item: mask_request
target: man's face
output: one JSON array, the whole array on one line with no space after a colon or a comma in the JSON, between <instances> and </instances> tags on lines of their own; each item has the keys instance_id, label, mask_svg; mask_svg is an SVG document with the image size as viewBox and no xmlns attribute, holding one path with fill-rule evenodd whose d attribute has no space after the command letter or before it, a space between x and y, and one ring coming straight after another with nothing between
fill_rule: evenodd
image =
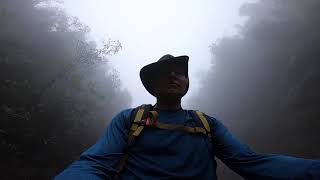
<instances>
[{"instance_id":1,"label":"man's face","mask_svg":"<svg viewBox=\"0 0 320 180\"><path fill-rule=\"evenodd\" d=\"M187 77L187 72L185 72L185 68L182 67L184 66L179 66L179 64L170 64L166 66L161 68L160 68L156 75L155 88L155 93L157 98L176 98L180 99L186 94L187 88L189 81Z\"/></svg>"}]
</instances>

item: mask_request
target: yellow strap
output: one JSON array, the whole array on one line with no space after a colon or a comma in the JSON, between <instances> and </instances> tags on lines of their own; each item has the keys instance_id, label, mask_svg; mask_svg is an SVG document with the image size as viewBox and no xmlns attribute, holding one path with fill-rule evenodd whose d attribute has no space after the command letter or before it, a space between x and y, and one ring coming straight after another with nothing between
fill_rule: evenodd
<instances>
[{"instance_id":1,"label":"yellow strap","mask_svg":"<svg viewBox=\"0 0 320 180\"><path fill-rule=\"evenodd\" d=\"M141 132L143 130L144 126L138 126L138 128L131 134L134 136L138 136Z\"/></svg>"},{"instance_id":2,"label":"yellow strap","mask_svg":"<svg viewBox=\"0 0 320 180\"><path fill-rule=\"evenodd\" d=\"M128 140L127 144L130 146L131 145L133 141L135 136L134 137L132 132L130 132L128 136Z\"/></svg>"},{"instance_id":3,"label":"yellow strap","mask_svg":"<svg viewBox=\"0 0 320 180\"><path fill-rule=\"evenodd\" d=\"M144 109L145 108L140 108L136 114L134 121L134 122L131 127L130 130L132 131L132 135L134 136L138 136L140 134L144 127L142 126L140 126L134 123L141 121L142 117L143 117ZM130 138L132 138L131 136Z\"/></svg>"},{"instance_id":4,"label":"yellow strap","mask_svg":"<svg viewBox=\"0 0 320 180\"><path fill-rule=\"evenodd\" d=\"M140 108L136 114L134 121L135 122L137 122L141 120L144 112L144 110L142 107L141 110Z\"/></svg>"},{"instance_id":5,"label":"yellow strap","mask_svg":"<svg viewBox=\"0 0 320 180\"><path fill-rule=\"evenodd\" d=\"M170 124L166 124L157 122L156 124L151 127L155 127L161 129L172 130L181 131L189 133L201 133L206 134L206 130L200 127L194 127L194 128L186 126L182 126Z\"/></svg>"},{"instance_id":6,"label":"yellow strap","mask_svg":"<svg viewBox=\"0 0 320 180\"><path fill-rule=\"evenodd\" d=\"M152 119L153 119L157 120L158 118L158 112L156 111L149 111L152 115Z\"/></svg>"},{"instance_id":7,"label":"yellow strap","mask_svg":"<svg viewBox=\"0 0 320 180\"><path fill-rule=\"evenodd\" d=\"M205 128L207 132L210 132L210 127L208 122L203 113L199 111L196 111L197 114Z\"/></svg>"},{"instance_id":8,"label":"yellow strap","mask_svg":"<svg viewBox=\"0 0 320 180\"><path fill-rule=\"evenodd\" d=\"M136 131L136 129L140 126L137 124L133 123L131 126L130 130L134 131L132 132Z\"/></svg>"},{"instance_id":9,"label":"yellow strap","mask_svg":"<svg viewBox=\"0 0 320 180\"><path fill-rule=\"evenodd\" d=\"M208 144L210 153L212 153L212 145L213 147L212 142L213 141L212 138L211 129L209 123L207 119L202 112L198 111L196 111L196 113L200 119L207 132L208 140Z\"/></svg>"},{"instance_id":10,"label":"yellow strap","mask_svg":"<svg viewBox=\"0 0 320 180\"><path fill-rule=\"evenodd\" d=\"M143 129L145 127L139 125L135 123L138 122L142 119L144 111L144 108L140 108L137 112L133 123L132 124L130 128L130 131L128 136L128 140L126 148L132 144L135 137L139 135ZM126 149L123 156L120 161L117 170L118 168L118 173L121 173L123 170L125 166L129 156L127 149Z\"/></svg>"},{"instance_id":11,"label":"yellow strap","mask_svg":"<svg viewBox=\"0 0 320 180\"><path fill-rule=\"evenodd\" d=\"M128 159L128 153L127 152L125 153L124 154L119 163L117 169L118 169L118 173L120 173L124 168Z\"/></svg>"},{"instance_id":12,"label":"yellow strap","mask_svg":"<svg viewBox=\"0 0 320 180\"><path fill-rule=\"evenodd\" d=\"M143 125L142 128L137 124L133 123L130 129L130 131L128 137L128 143L126 143L130 146L132 144L134 137L138 136L141 132L143 128Z\"/></svg>"}]
</instances>

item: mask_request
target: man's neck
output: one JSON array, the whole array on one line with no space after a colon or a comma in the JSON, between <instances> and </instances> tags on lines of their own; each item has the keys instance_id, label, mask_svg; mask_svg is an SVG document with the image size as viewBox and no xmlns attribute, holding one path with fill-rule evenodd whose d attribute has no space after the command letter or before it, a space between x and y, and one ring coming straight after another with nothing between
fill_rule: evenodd
<instances>
[{"instance_id":1,"label":"man's neck","mask_svg":"<svg viewBox=\"0 0 320 180\"><path fill-rule=\"evenodd\" d=\"M181 99L177 100L173 100L167 99L168 100L161 99L157 99L157 102L155 106L156 109L165 110L172 111L176 111L180 109L182 109L181 104Z\"/></svg>"}]
</instances>

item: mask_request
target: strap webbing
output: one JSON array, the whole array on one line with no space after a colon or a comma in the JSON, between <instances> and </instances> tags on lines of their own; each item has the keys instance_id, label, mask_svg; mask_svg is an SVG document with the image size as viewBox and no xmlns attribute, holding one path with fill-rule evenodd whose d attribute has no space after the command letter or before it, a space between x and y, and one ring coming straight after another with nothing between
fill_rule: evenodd
<instances>
[{"instance_id":1,"label":"strap webbing","mask_svg":"<svg viewBox=\"0 0 320 180\"><path fill-rule=\"evenodd\" d=\"M128 142L124 150L124 154L119 163L117 170L119 175L123 170L127 162L129 156L128 154L128 150L129 146L133 143L134 138L139 135L142 131L144 127L145 126L140 126L137 124L135 122L137 122L141 120L143 116L144 110L144 106L142 106L137 112L135 116L134 122L134 123L132 123L128 137Z\"/></svg>"},{"instance_id":2,"label":"strap webbing","mask_svg":"<svg viewBox=\"0 0 320 180\"><path fill-rule=\"evenodd\" d=\"M118 174L122 172L128 159L128 153L127 152L125 153L124 154L119 163L117 170L118 170ZM117 175L115 175L114 179L117 179Z\"/></svg>"},{"instance_id":3,"label":"strap webbing","mask_svg":"<svg viewBox=\"0 0 320 180\"><path fill-rule=\"evenodd\" d=\"M134 132L131 134L136 137L140 134L144 127L145 126L138 126ZM128 144L131 145L131 144L132 143Z\"/></svg>"},{"instance_id":4,"label":"strap webbing","mask_svg":"<svg viewBox=\"0 0 320 180\"><path fill-rule=\"evenodd\" d=\"M203 113L199 111L196 111L197 114L205 128L207 132L208 132L212 131L210 130L210 126L206 118L205 118Z\"/></svg>"},{"instance_id":5,"label":"strap webbing","mask_svg":"<svg viewBox=\"0 0 320 180\"><path fill-rule=\"evenodd\" d=\"M212 155L213 152L213 146L212 148L213 144L212 145L213 141L212 136L210 125L207 119L203 113L199 111L195 111L197 116L198 116L201 122L205 128L207 132L208 139L208 143L209 151Z\"/></svg>"},{"instance_id":6,"label":"strap webbing","mask_svg":"<svg viewBox=\"0 0 320 180\"><path fill-rule=\"evenodd\" d=\"M200 127L192 127L184 126L169 124L161 123L157 122L157 123L151 126L151 127L155 127L161 129L171 130L180 131L188 133L199 133L206 134L206 130Z\"/></svg>"},{"instance_id":7,"label":"strap webbing","mask_svg":"<svg viewBox=\"0 0 320 180\"><path fill-rule=\"evenodd\" d=\"M144 112L144 109L142 108L140 108L136 114L134 121L135 122L137 122L141 120Z\"/></svg>"},{"instance_id":8,"label":"strap webbing","mask_svg":"<svg viewBox=\"0 0 320 180\"><path fill-rule=\"evenodd\" d=\"M150 112L152 116L151 117L152 119L157 120L159 115L157 111L149 111L149 114Z\"/></svg>"}]
</instances>

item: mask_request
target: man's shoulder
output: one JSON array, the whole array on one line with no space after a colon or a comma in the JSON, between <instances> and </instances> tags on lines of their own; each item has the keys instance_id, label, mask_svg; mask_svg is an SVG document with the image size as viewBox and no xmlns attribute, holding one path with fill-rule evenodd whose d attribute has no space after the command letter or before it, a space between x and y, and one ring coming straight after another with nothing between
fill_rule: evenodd
<instances>
[{"instance_id":1,"label":"man's shoulder","mask_svg":"<svg viewBox=\"0 0 320 180\"><path fill-rule=\"evenodd\" d=\"M120 111L118 115L120 115L128 118L132 116L139 108L143 108L143 106L153 106L150 104L144 104L134 107L126 108ZM183 108L183 111L186 111L188 115L193 116L191 115L197 112L197 111L203 113L204 116L209 120L217 120L216 115L212 115L200 110L196 109L187 109Z\"/></svg>"},{"instance_id":2,"label":"man's shoulder","mask_svg":"<svg viewBox=\"0 0 320 180\"><path fill-rule=\"evenodd\" d=\"M116 115L126 119L131 117L133 113L136 108L127 108L123 109Z\"/></svg>"},{"instance_id":3,"label":"man's shoulder","mask_svg":"<svg viewBox=\"0 0 320 180\"><path fill-rule=\"evenodd\" d=\"M134 107L126 108L121 110L117 115L118 116L119 116L125 119L129 119L133 117L131 116L134 116L139 109L142 108L149 106L149 107L153 106L150 104L144 104Z\"/></svg>"},{"instance_id":4,"label":"man's shoulder","mask_svg":"<svg viewBox=\"0 0 320 180\"><path fill-rule=\"evenodd\" d=\"M117 114L113 116L112 121L111 119L110 124L108 124L109 127L111 123L112 124L118 127L122 127L129 128L131 123L130 121L131 117L132 114L135 108L127 108L120 110Z\"/></svg>"},{"instance_id":5,"label":"man's shoulder","mask_svg":"<svg viewBox=\"0 0 320 180\"><path fill-rule=\"evenodd\" d=\"M212 115L200 110L194 109L183 109L188 112L188 117L193 118L194 116L198 116L196 114L197 111L202 113L207 120L211 125L216 125L214 124L220 123L220 121L218 117L216 117L218 116L214 114Z\"/></svg>"},{"instance_id":6,"label":"man's shoulder","mask_svg":"<svg viewBox=\"0 0 320 180\"><path fill-rule=\"evenodd\" d=\"M196 109L184 109L185 112L186 110L189 114L194 113L195 113L199 112L203 114L206 118L215 119L216 116L214 115L210 115L204 111L203 111Z\"/></svg>"},{"instance_id":7,"label":"man's shoulder","mask_svg":"<svg viewBox=\"0 0 320 180\"><path fill-rule=\"evenodd\" d=\"M136 109L134 108L124 108L126 109L122 109L119 113L120 114L129 114L134 110Z\"/></svg>"}]
</instances>

